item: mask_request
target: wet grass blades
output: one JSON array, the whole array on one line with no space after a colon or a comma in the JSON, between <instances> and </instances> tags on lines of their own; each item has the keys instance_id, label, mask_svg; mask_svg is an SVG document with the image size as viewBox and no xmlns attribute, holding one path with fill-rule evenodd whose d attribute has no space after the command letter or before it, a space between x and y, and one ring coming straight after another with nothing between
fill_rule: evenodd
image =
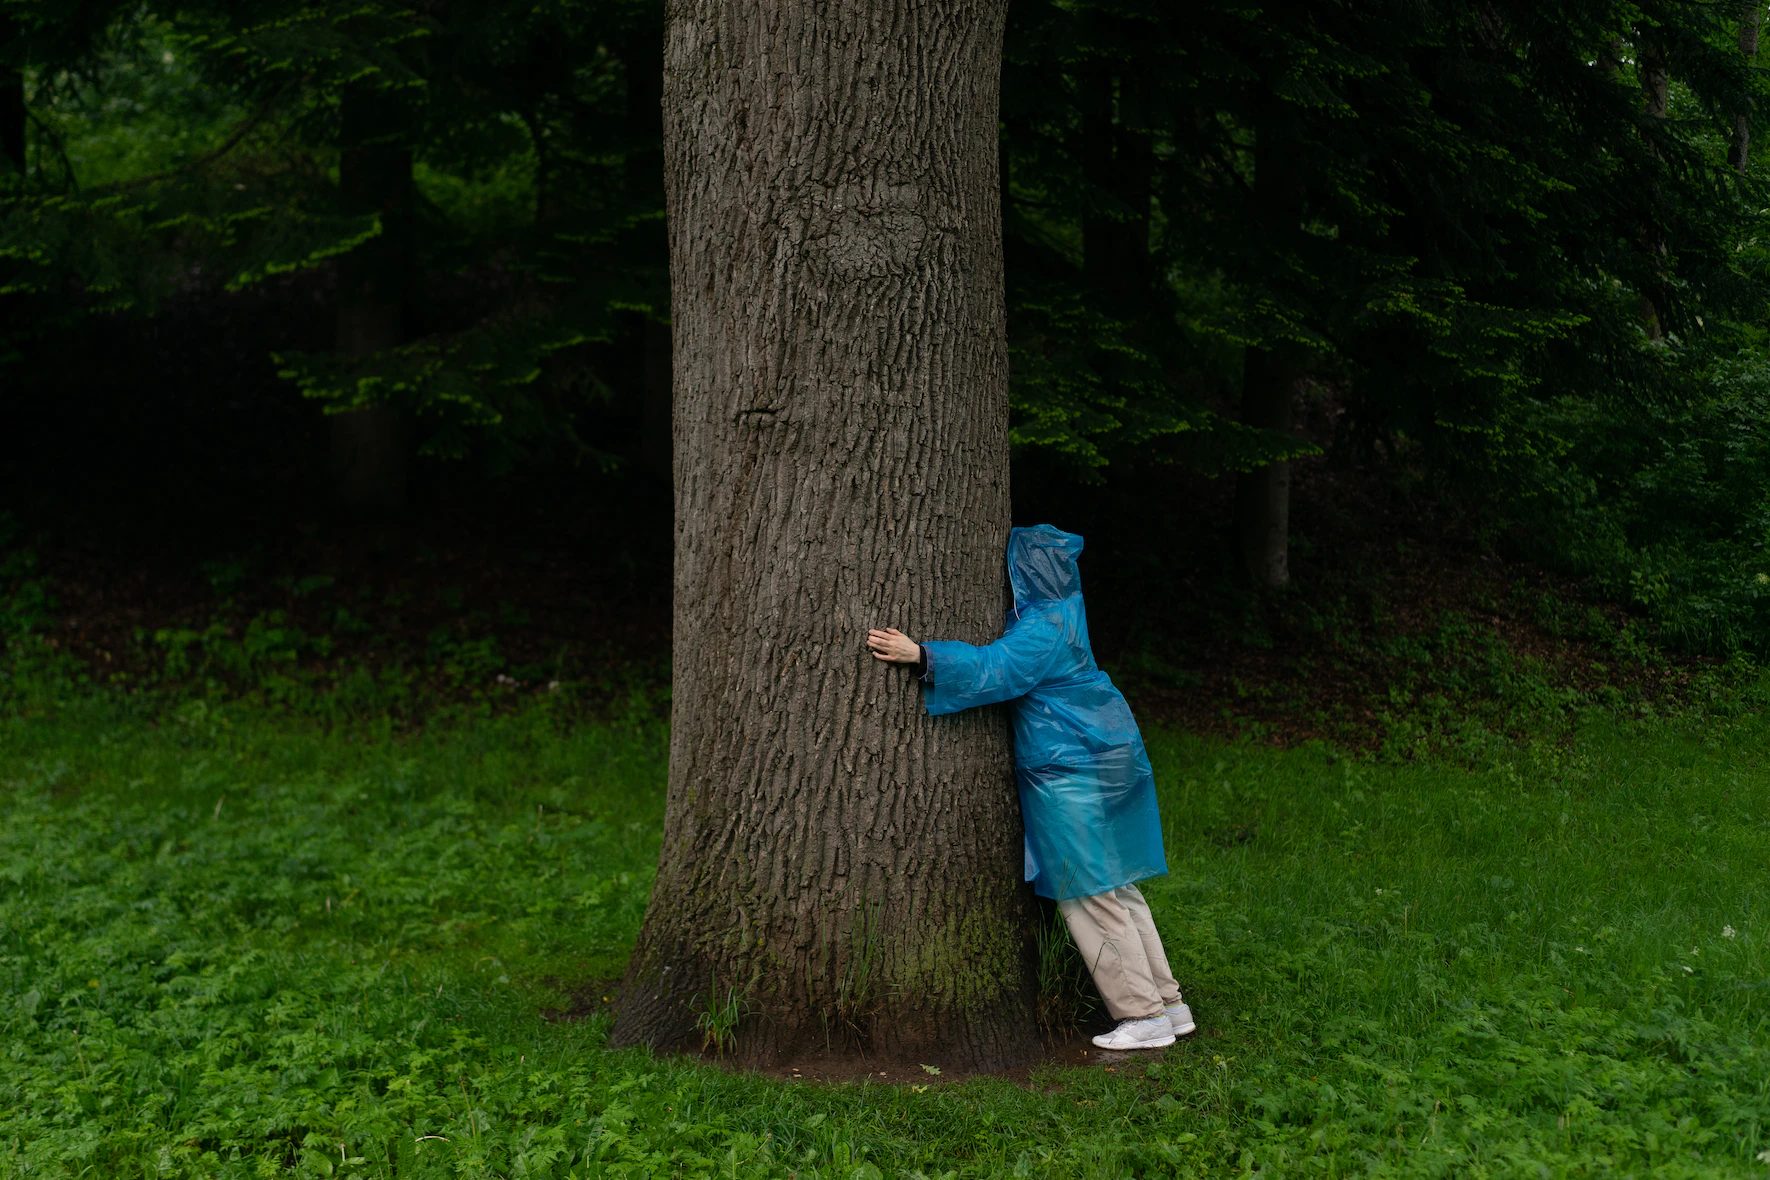
<instances>
[{"instance_id":1,"label":"wet grass blades","mask_svg":"<svg viewBox=\"0 0 1770 1180\"><path fill-rule=\"evenodd\" d=\"M576 980L617 976L637 930L657 851L666 735L655 725L568 726L541 711L441 725L401 738L385 727L309 728L242 706L155 712L96 696L0 728L0 1176L662 1176L931 1177L1270 1174L1761 1176L1770 1139L1766 922L1761 867L1770 848L1769 724L1745 714L1703 729L1588 722L1572 743L1488 750L1479 764L1351 762L1323 748L1287 752L1152 733L1173 872L1145 887L1201 1031L1143 1066L1042 1071L1026 1086L989 1078L924 1087L785 1083L603 1048L604 1021L549 1025L534 1015Z\"/></svg>"},{"instance_id":2,"label":"wet grass blades","mask_svg":"<svg viewBox=\"0 0 1770 1180\"><path fill-rule=\"evenodd\" d=\"M696 1014L695 1027L703 1036L703 1051L722 1056L735 1052L737 1045L737 1030L747 1011L747 1005L734 986L726 988L722 999L716 983L707 997L698 996L690 1003Z\"/></svg>"}]
</instances>

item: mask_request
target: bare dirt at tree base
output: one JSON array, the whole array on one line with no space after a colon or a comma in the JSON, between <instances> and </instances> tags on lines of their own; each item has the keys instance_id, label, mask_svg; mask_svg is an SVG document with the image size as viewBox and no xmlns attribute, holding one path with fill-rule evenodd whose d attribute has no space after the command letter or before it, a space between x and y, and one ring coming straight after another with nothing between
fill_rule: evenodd
<instances>
[{"instance_id":1,"label":"bare dirt at tree base","mask_svg":"<svg viewBox=\"0 0 1770 1180\"><path fill-rule=\"evenodd\" d=\"M711 1052L687 1052L681 1056L720 1068L780 1080L832 1085L878 1085L928 1087L949 1084L975 1077L993 1077L1031 1088L1049 1088L1042 1074L1052 1068L1098 1068L1107 1072L1138 1074L1171 1054L1193 1052L1215 1034L1205 1027L1167 1047L1155 1050L1113 1051L1094 1048L1090 1038L1113 1028L1115 1021L1101 1015L1064 1034L1043 1037L1043 1050L1034 1062L1004 1071L969 1071L947 1063L884 1057L842 1048L805 1054L777 1067L741 1070L730 1058ZM548 983L568 992L568 1003L565 1007L542 1009L541 1018L558 1024L613 1014L619 1002L619 980L590 980L568 988L551 979Z\"/></svg>"}]
</instances>

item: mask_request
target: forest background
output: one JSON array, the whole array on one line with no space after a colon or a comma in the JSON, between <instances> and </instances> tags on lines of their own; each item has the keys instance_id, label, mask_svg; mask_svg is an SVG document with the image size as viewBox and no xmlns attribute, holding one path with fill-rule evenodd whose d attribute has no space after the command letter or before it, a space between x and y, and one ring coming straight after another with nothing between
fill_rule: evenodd
<instances>
[{"instance_id":1,"label":"forest background","mask_svg":"<svg viewBox=\"0 0 1770 1180\"><path fill-rule=\"evenodd\" d=\"M1017 520L1050 519L1088 534L1105 661L1152 693L1147 706L1208 723L1224 698L1304 732L1369 723L1392 690L1396 627L1442 649L1451 615L1542 649L1524 630L1715 658L1762 653L1770 640L1770 426L1766 426L1764 189L1750 152L1759 98L1756 8L1701 4L1173 6L1022 1L1011 15L1005 63L1001 172L1009 299ZM163 674L234 630L310 666L346 649L378 665L448 654L526 682L661 659L668 534L668 316L659 132L661 5L634 2L7 4L0 25L0 143L8 160L0 226L6 503L79 624L60 638L109 675ZM376 560L457 553L468 540L503 554L501 584L478 561L432 575L420 606L386 609L406 589L364 582ZM596 607L551 589L570 568Z\"/></svg>"},{"instance_id":2,"label":"forest background","mask_svg":"<svg viewBox=\"0 0 1770 1180\"><path fill-rule=\"evenodd\" d=\"M1095 646L1150 732L1175 873L1152 888L1202 1032L1145 1072L1068 1071L948 1088L934 1061L874 1091L801 1088L603 1048L610 989L633 942L655 858L670 656L669 316L660 134L662 3L623 1L0 0L0 706L2 1022L0 1175L234 1175L1168 1175L1259 1167L1431 1174L1660 1169L1667 1175L1761 1175L1764 1125L1760 662L1770 647L1770 437L1758 8L1748 3L1013 3L1005 53L1001 140L1016 518L1082 532ZM1085 1020L1088 996L1053 948L1038 1011L1052 1032ZM716 1058L739 1013L706 996L697 1017Z\"/></svg>"}]
</instances>

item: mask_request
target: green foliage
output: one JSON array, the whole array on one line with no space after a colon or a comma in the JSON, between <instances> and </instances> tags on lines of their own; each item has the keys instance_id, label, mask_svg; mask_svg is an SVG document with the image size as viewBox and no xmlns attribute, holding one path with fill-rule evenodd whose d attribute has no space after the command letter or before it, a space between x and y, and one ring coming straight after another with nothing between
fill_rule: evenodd
<instances>
[{"instance_id":1,"label":"green foliage","mask_svg":"<svg viewBox=\"0 0 1770 1180\"><path fill-rule=\"evenodd\" d=\"M41 581L35 577L37 559L34 553L16 544L17 524L11 513L0 512L0 643L12 644L26 637L50 621L53 603Z\"/></svg>"},{"instance_id":2,"label":"green foliage","mask_svg":"<svg viewBox=\"0 0 1770 1180\"><path fill-rule=\"evenodd\" d=\"M277 360L306 393L340 411L377 403L401 406L422 429L425 454L450 459L490 447L493 467L560 458L612 466L612 456L584 442L576 421L606 400L607 388L583 363L587 345L610 340L616 317L635 308L657 316L665 307L659 116L630 95L629 68L650 71L661 61L661 13L639 0L494 0L417 9L401 4L257 0L248 4L153 5L111 13L40 13L18 45L29 62L27 97L36 127L25 177L0 195L0 287L18 313L4 342L14 351L45 327L99 311L152 310L170 293L212 283L237 288L329 263L396 231L387 212L359 211L338 190L345 92L376 95L402 130L381 145L410 153L420 196L418 248L403 264L431 274L494 264L511 276L512 295L496 313L365 358L289 355ZM83 39L70 36L78 19L94 22Z\"/></svg>"},{"instance_id":3,"label":"green foliage","mask_svg":"<svg viewBox=\"0 0 1770 1180\"><path fill-rule=\"evenodd\" d=\"M1115 309L1110 333L1095 316L1096 357L1072 359L1062 383L1023 363L1015 374L1021 440L1095 469L1111 454L1177 457L1206 470L1250 467L1314 450L1297 439L1238 440L1236 427L1205 412L1232 394L1243 348L1288 351L1315 377L1349 392L1356 428L1378 434L1401 429L1483 455L1509 445L1504 424L1539 377L1530 367L1547 343L1564 338L1589 318L1577 301L1507 282L1537 249L1542 205L1572 185L1518 148L1546 113L1513 109L1502 127L1487 104L1559 101L1557 91L1520 92L1520 79L1538 67L1526 51L1479 76L1459 68L1458 55L1487 51L1494 31L1454 6L1207 6L1186 11L1134 0L1015 6L1004 83L1011 279L1036 273L1044 284L1014 298L1016 308L1050 305L1053 283ZM1177 424L1225 434L1225 440L1171 449L1145 445ZM1115 394L1127 352L1146 362L1132 401ZM1136 404L1161 407L1152 431L1111 411ZM1635 123L1624 118L1603 132L1634 154ZM1576 120L1617 115L1622 83L1607 100ZM1547 34L1556 49L1590 33L1582 26ZM1584 17L1534 10L1530 20L1576 24ZM1522 14L1491 9L1487 18L1507 25Z\"/></svg>"},{"instance_id":4,"label":"green foliage","mask_svg":"<svg viewBox=\"0 0 1770 1180\"><path fill-rule=\"evenodd\" d=\"M734 1051L737 1045L736 1030L748 1011L744 1000L733 987L727 987L722 998L715 987L707 997L699 997L693 1002L696 1009L695 1027L703 1036L703 1050L720 1056Z\"/></svg>"},{"instance_id":5,"label":"green foliage","mask_svg":"<svg viewBox=\"0 0 1770 1180\"><path fill-rule=\"evenodd\" d=\"M140 19L120 21L107 28L103 56L60 71L45 63L28 80L39 129L33 166L41 186L74 191L130 183L140 177L173 171L202 158L252 114L230 92L207 86L197 67L201 62L170 24L149 14Z\"/></svg>"},{"instance_id":6,"label":"green foliage","mask_svg":"<svg viewBox=\"0 0 1770 1180\"><path fill-rule=\"evenodd\" d=\"M325 402L334 413L384 404L399 407L424 430L419 453L452 461L470 456L488 432L496 435L501 453L497 464L506 470L518 460L555 458L592 463L606 472L618 466L619 458L588 443L579 431L579 419L610 399L607 386L590 371L570 363L572 354L593 343L607 343L615 337L618 316L629 309L624 297L646 294L644 284L586 283L573 289L569 297L544 308L499 313L460 333L433 336L362 359L302 354L278 355L279 375L298 384L306 396Z\"/></svg>"},{"instance_id":7,"label":"green foliage","mask_svg":"<svg viewBox=\"0 0 1770 1180\"><path fill-rule=\"evenodd\" d=\"M1061 913L1053 909L1043 913L1037 932L1038 970L1037 1018L1043 1035L1053 1038L1061 1037L1069 1030L1085 1025L1098 1009L1087 966L1071 939Z\"/></svg>"},{"instance_id":8,"label":"green foliage","mask_svg":"<svg viewBox=\"0 0 1770 1180\"><path fill-rule=\"evenodd\" d=\"M667 310L662 224L661 130L631 72L661 69L661 13L637 0L587 0L565 4L509 0L452 6L431 14L415 79L418 129L413 144L430 217L425 263L432 266L500 254L516 273L516 287L499 310L458 331L435 333L363 359L294 354L277 357L283 374L334 413L374 405L397 405L422 429L421 453L446 460L487 452L495 470L551 459L615 467L617 457L586 442L578 422L608 401L608 387L582 361L587 346L612 341L621 315L634 312L659 317ZM401 87L396 69L377 67L383 87Z\"/></svg>"},{"instance_id":9,"label":"green foliage","mask_svg":"<svg viewBox=\"0 0 1770 1180\"><path fill-rule=\"evenodd\" d=\"M1397 765L1151 733L1172 873L1144 885L1202 1030L1147 1066L1039 1070L1032 1085L913 1072L904 1084L818 1085L761 1078L604 1048L605 1018L547 1024L535 1011L608 994L638 929L657 848L667 736L657 723L563 727L546 709L442 723L403 738L379 721L319 729L252 706L190 702L174 710L86 692L31 718L0 721L0 979L9 1050L0 1061L0 1175L204 1176L1164 1176L1235 1170L1381 1175L1582 1173L1750 1176L1766 1143L1763 979L1770 951L1751 867L1765 856L1763 718L1749 712L1706 725L1589 723L1572 742L1507 747L1474 770L1431 760Z\"/></svg>"},{"instance_id":10,"label":"green foliage","mask_svg":"<svg viewBox=\"0 0 1770 1180\"><path fill-rule=\"evenodd\" d=\"M1594 577L1597 589L1636 605L1689 651L1767 650L1756 559L1765 473L1756 459L1765 311L1762 166L1733 167L1734 121L1765 108L1765 78L1739 51L1740 9L1681 2L1645 5L1165 5L1135 0L1016 4L1011 14L1003 102L1017 445L1045 450L1093 481L1110 465L1179 460L1199 470L1243 469L1309 452L1306 443L1240 431L1217 415L1234 394L1243 347L1289 355L1341 413L1332 436L1341 460L1398 459L1455 494L1488 501L1496 534L1518 537L1535 557ZM1664 68L1663 115L1658 111L1653 63Z\"/></svg>"},{"instance_id":11,"label":"green foliage","mask_svg":"<svg viewBox=\"0 0 1770 1180\"><path fill-rule=\"evenodd\" d=\"M341 214L330 200L326 160L298 137L312 111L288 85L216 86L213 41L147 9L127 9L87 40L67 48L70 26L45 16L22 42L33 57L24 77L36 135L30 141L25 174L0 196L0 287L16 311L0 342L15 349L49 324L67 324L93 312L154 311L167 296L208 282L238 288L280 274L316 267L378 234L376 219ZM90 13L69 13L62 18L75 24Z\"/></svg>"},{"instance_id":12,"label":"green foliage","mask_svg":"<svg viewBox=\"0 0 1770 1180\"><path fill-rule=\"evenodd\" d=\"M330 574L260 580L253 555L206 561L198 567L218 599L193 614L156 628L137 627L132 639L88 664L55 647L56 604L38 570L38 556L18 543L14 518L0 512L0 710L37 717L80 699L97 685L130 695L143 709L208 708L241 702L306 723L347 724L361 717L380 717L403 726L420 726L433 719L537 707L561 720L593 713L636 725L666 715L669 694L667 669L604 646L569 660L566 648L529 663L513 657L500 645L498 625L521 627L527 616L506 601L493 610L469 609L458 588L443 588L437 596L450 618L445 625L398 634L409 595L394 592L372 602L365 588L341 588ZM311 608L306 627L283 609L258 609L237 599L262 591L266 584Z\"/></svg>"},{"instance_id":13,"label":"green foliage","mask_svg":"<svg viewBox=\"0 0 1770 1180\"><path fill-rule=\"evenodd\" d=\"M1304 440L1261 434L1177 394L1158 357L1139 346L1136 328L1098 309L1087 296L1059 282L1020 286L1012 292L1011 343L1012 401L1015 419L1010 440L1018 448L1035 448L1056 459L1082 482L1103 483L1102 468L1142 452L1185 457L1204 470L1245 469L1321 451Z\"/></svg>"},{"instance_id":14,"label":"green foliage","mask_svg":"<svg viewBox=\"0 0 1770 1180\"><path fill-rule=\"evenodd\" d=\"M1002 80L1002 186L1013 441L1083 483L1175 463L1212 475L1332 450L1485 506L1489 535L1625 598L1693 652L1765 651L1770 641L1754 566L1764 474L1754 456L1766 327L1763 167L1732 164L1737 118L1754 131L1770 85L1739 49L1740 8L1690 2L1316 5L1029 0L1011 6ZM553 461L616 469L626 456L597 431L623 383L607 356L631 343L633 321L668 319L659 99L663 7L654 0L461 0L447 4L306 0L132 5L2 0L0 66L19 71L30 116L26 168L0 186L0 359L17 359L43 329L95 313L149 312L173 292L252 285L406 243L401 281L419 290L467 273L485 285L489 306L435 313L403 343L363 357L291 352L276 358L282 374L334 413L385 403L402 409L426 458L478 458L496 473ZM409 219L340 192L350 95L370 95L389 115L372 146L409 156L416 188ZM1310 439L1244 427L1232 412L1249 352L1280 352L1299 369L1312 420Z\"/></svg>"},{"instance_id":15,"label":"green foliage","mask_svg":"<svg viewBox=\"0 0 1770 1180\"><path fill-rule=\"evenodd\" d=\"M1577 399L1560 399L1542 407L1541 432L1559 444L1537 476L1542 491L1519 506L1516 519L1538 554L1591 577L1601 594L1634 606L1654 621L1665 640L1688 651L1770 651L1770 447L1770 363L1754 351L1730 360L1683 354L1669 360L1688 371L1679 395L1640 406L1629 417Z\"/></svg>"},{"instance_id":16,"label":"green foliage","mask_svg":"<svg viewBox=\"0 0 1770 1180\"><path fill-rule=\"evenodd\" d=\"M654 717L667 710L668 687L659 685L655 668L621 667L600 659L568 676L560 658L537 666L519 666L509 659L494 634L480 628L475 617L432 631L421 645L395 644L344 607L334 612L335 631L310 633L277 610L247 614L225 605L202 626L172 626L137 633L137 657L150 668L145 676L115 673L108 683L169 707L189 702L212 706L240 700L293 717L343 724L362 716L386 716L407 725L456 714L506 712L544 694L547 708L563 718L590 711L631 719Z\"/></svg>"}]
</instances>

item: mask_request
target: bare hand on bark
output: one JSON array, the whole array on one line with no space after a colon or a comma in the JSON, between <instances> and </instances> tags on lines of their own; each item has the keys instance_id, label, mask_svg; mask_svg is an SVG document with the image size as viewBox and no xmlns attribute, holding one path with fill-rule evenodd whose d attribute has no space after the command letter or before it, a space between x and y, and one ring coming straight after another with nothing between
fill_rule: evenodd
<instances>
[{"instance_id":1,"label":"bare hand on bark","mask_svg":"<svg viewBox=\"0 0 1770 1180\"><path fill-rule=\"evenodd\" d=\"M867 644L875 658L887 662L912 665L918 663L920 658L919 645L900 631L893 628L869 630Z\"/></svg>"}]
</instances>

